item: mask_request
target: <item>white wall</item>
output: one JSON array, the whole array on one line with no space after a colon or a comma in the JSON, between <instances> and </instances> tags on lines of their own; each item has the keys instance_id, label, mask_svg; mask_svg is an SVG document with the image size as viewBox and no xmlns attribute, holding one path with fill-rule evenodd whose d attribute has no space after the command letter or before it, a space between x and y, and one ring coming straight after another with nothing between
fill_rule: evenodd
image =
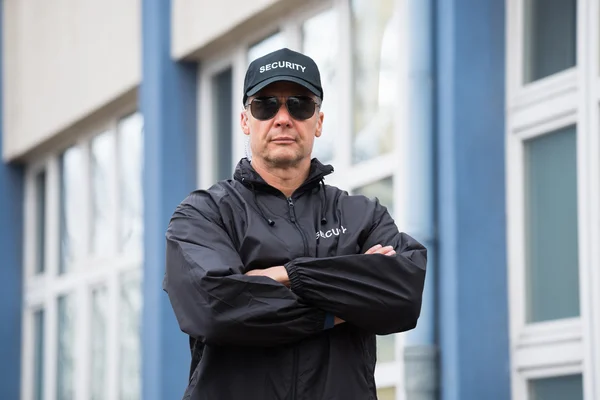
<instances>
[{"instance_id":1,"label":"white wall","mask_svg":"<svg viewBox=\"0 0 600 400\"><path fill-rule=\"evenodd\" d=\"M106 0L96 1L68 0L37 1L33 0L4 0L3 27L4 49L3 62L4 96L3 159L8 160L22 156L36 147L58 136L68 128L136 87L141 79L141 20L140 0Z\"/></svg>"},{"instance_id":2,"label":"white wall","mask_svg":"<svg viewBox=\"0 0 600 400\"><path fill-rule=\"evenodd\" d=\"M179 59L189 56L227 34L244 23L250 21L254 28L261 26L259 19L250 20L257 16L263 19L267 19L284 11L296 7L304 1L300 0L220 0L216 1L208 0L173 0L172 17L172 54L174 58Z\"/></svg>"}]
</instances>

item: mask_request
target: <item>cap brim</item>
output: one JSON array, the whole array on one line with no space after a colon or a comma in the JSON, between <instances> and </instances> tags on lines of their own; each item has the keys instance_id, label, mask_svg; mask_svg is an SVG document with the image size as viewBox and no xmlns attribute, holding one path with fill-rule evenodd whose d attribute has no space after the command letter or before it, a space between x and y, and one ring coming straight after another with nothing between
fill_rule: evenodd
<instances>
[{"instance_id":1,"label":"cap brim","mask_svg":"<svg viewBox=\"0 0 600 400\"><path fill-rule=\"evenodd\" d=\"M245 96L251 96L257 93L264 88L269 85L276 82L282 81L286 81L296 83L306 88L310 91L317 96L322 99L322 92L311 84L302 79L292 76L277 76L265 80L261 82L247 92Z\"/></svg>"}]
</instances>

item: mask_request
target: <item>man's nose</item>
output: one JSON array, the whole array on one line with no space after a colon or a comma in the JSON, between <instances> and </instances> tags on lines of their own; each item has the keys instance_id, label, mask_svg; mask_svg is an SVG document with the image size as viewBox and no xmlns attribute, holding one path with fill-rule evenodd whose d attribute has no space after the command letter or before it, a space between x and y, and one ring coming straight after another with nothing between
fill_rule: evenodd
<instances>
[{"instance_id":1,"label":"man's nose","mask_svg":"<svg viewBox=\"0 0 600 400\"><path fill-rule=\"evenodd\" d=\"M289 113L285 104L282 104L274 118L276 118L274 122L277 127L282 126L291 127L292 123L290 114Z\"/></svg>"}]
</instances>

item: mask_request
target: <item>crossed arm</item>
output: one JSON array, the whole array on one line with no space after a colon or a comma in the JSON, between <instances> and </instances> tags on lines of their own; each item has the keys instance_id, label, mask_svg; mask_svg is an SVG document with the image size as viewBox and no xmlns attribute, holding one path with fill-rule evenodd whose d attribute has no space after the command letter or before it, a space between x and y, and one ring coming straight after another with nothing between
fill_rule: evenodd
<instances>
[{"instance_id":1,"label":"crossed arm","mask_svg":"<svg viewBox=\"0 0 600 400\"><path fill-rule=\"evenodd\" d=\"M244 275L251 276L264 276L272 279L284 285L289 288L291 283L285 266L276 266L265 269L258 269L249 271ZM392 246L382 246L381 244L377 244L366 251L365 254L382 254L388 256L393 256L397 254ZM337 325L346 321L336 316L334 319L334 325Z\"/></svg>"},{"instance_id":2,"label":"crossed arm","mask_svg":"<svg viewBox=\"0 0 600 400\"><path fill-rule=\"evenodd\" d=\"M167 229L166 270L163 288L167 292L181 329L191 336L207 343L226 345L272 346L297 341L345 321L377 334L385 334L413 329L419 316L425 273L426 249L409 236L399 232L386 210L382 207L377 209L373 219L373 226L364 243L365 254L320 258L305 257L293 260L284 265L247 273L236 250L224 229L217 206L205 198L193 196L177 208Z\"/></svg>"}]
</instances>

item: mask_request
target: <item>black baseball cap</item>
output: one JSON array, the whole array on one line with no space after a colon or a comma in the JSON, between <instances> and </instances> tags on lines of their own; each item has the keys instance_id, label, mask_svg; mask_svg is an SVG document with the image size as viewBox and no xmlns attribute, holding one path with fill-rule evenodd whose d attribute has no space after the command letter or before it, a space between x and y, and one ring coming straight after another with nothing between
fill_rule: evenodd
<instances>
[{"instance_id":1,"label":"black baseball cap","mask_svg":"<svg viewBox=\"0 0 600 400\"><path fill-rule=\"evenodd\" d=\"M244 91L243 102L244 106L248 97L254 95L269 84L279 81L287 81L296 83L306 88L321 99L323 99L323 91L321 84L320 73L316 64L313 59L305 55L287 48L282 48L261 57L253 61L249 66L247 70L244 82Z\"/></svg>"}]
</instances>

